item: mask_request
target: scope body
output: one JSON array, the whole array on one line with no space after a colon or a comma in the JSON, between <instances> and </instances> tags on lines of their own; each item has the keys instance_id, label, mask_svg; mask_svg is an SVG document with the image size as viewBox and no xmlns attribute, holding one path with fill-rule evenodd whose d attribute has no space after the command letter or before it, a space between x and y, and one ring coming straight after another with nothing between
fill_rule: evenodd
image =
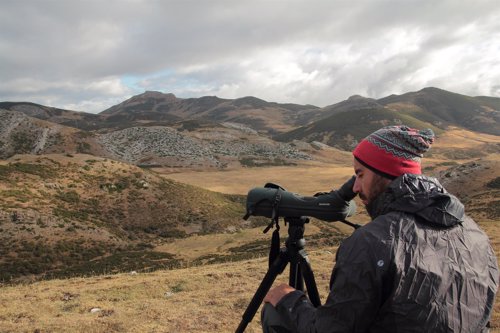
<instances>
[{"instance_id":1,"label":"scope body","mask_svg":"<svg viewBox=\"0 0 500 333\"><path fill-rule=\"evenodd\" d=\"M354 201L346 200L340 196L339 191L334 191L316 196L304 196L284 190L280 188L262 187L257 187L249 191L247 197L247 216L252 215L272 218L274 214L279 217L313 217L321 220L333 222L334 221L342 221L348 216L354 215L356 208Z\"/></svg>"}]
</instances>

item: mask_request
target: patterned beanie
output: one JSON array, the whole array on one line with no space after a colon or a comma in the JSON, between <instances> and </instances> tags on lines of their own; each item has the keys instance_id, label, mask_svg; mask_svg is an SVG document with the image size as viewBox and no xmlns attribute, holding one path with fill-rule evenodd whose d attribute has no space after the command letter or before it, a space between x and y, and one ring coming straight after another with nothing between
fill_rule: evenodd
<instances>
[{"instance_id":1,"label":"patterned beanie","mask_svg":"<svg viewBox=\"0 0 500 333\"><path fill-rule=\"evenodd\" d=\"M359 143L353 152L354 157L362 164L375 172L392 179L406 173L415 174L421 174L421 166L420 162L423 155L429 149L434 140L434 132L430 129L418 130L403 126L388 126L378 130L368 136Z\"/></svg>"}]
</instances>

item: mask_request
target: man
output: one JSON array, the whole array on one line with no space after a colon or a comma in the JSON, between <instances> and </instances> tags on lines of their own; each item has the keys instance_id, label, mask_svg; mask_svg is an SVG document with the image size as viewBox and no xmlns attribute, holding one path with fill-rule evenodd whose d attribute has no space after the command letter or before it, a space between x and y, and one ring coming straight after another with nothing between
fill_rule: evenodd
<instances>
[{"instance_id":1,"label":"man","mask_svg":"<svg viewBox=\"0 0 500 333\"><path fill-rule=\"evenodd\" d=\"M437 180L421 175L420 159L434 141L434 133L430 130L419 131L403 126L389 126L376 131L360 142L353 152L356 179L352 190L360 196L372 221L354 232L339 248L330 283L330 293L324 305L316 309L302 293L285 284L271 289L264 299L262 321L264 332L486 332L498 284L499 273L495 256L487 237L470 218L464 215L464 208L457 198L446 191Z\"/></svg>"}]
</instances>

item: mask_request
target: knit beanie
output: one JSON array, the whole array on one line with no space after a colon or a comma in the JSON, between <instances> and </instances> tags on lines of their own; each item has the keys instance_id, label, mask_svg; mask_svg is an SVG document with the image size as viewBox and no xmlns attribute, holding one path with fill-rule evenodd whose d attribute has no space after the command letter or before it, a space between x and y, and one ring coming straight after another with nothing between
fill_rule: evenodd
<instances>
[{"instance_id":1,"label":"knit beanie","mask_svg":"<svg viewBox=\"0 0 500 333\"><path fill-rule=\"evenodd\" d=\"M405 173L416 174L421 174L421 166L420 162L423 155L430 147L434 140L434 132L430 129L418 130L403 126L388 126L380 129L371 134L361 141L353 151L353 155L359 162L372 170L389 178L395 178Z\"/></svg>"}]
</instances>

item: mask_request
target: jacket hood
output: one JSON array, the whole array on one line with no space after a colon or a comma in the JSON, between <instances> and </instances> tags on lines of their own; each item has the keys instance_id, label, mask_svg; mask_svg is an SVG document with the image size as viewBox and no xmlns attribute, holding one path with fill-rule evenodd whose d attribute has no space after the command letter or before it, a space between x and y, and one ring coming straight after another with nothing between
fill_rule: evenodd
<instances>
[{"instance_id":1,"label":"jacket hood","mask_svg":"<svg viewBox=\"0 0 500 333\"><path fill-rule=\"evenodd\" d=\"M437 179L420 175L408 174L404 174L390 183L386 191L380 195L375 200L371 213L372 218L390 211L398 211L410 213L418 217L421 222L437 227L445 228L454 226L462 222L464 215L464 206L457 198L446 191Z\"/></svg>"}]
</instances>

